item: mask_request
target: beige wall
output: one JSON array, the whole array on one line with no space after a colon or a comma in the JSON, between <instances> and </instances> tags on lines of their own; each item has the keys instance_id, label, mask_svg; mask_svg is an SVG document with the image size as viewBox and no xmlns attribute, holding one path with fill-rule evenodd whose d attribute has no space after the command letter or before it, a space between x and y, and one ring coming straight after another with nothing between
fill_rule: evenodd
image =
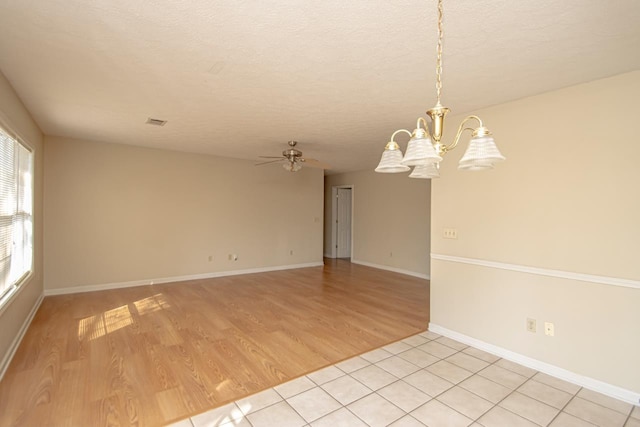
<instances>
[{"instance_id":1,"label":"beige wall","mask_svg":"<svg viewBox=\"0 0 640 427\"><path fill-rule=\"evenodd\" d=\"M18 335L20 330L43 291L43 240L42 201L43 187L42 183L43 175L43 155L42 134L39 129L5 77L0 72L0 123L14 132L28 145L34 150L35 183L34 204L34 272L33 277L23 284L20 290L4 308L0 309L0 371L6 356L10 353L12 344Z\"/></svg>"},{"instance_id":2,"label":"beige wall","mask_svg":"<svg viewBox=\"0 0 640 427\"><path fill-rule=\"evenodd\" d=\"M45 286L47 290L83 286L177 277L228 271L322 262L323 170L305 168L297 173L289 173L276 165L254 167L254 162L112 144L47 137L45 163ZM238 261L228 261L228 254L238 254Z\"/></svg>"},{"instance_id":3,"label":"beige wall","mask_svg":"<svg viewBox=\"0 0 640 427\"><path fill-rule=\"evenodd\" d=\"M640 283L640 146L636 125L640 92L640 72L633 72L481 110L476 112L494 132L497 143L508 161L487 172L467 172L454 170L463 148L450 153L443 164L442 179L433 182L432 215L432 253L525 266L625 279L632 285ZM602 284L433 259L431 277L431 323L582 375L640 393L640 289ZM444 227L458 228L458 240L445 240L440 237ZM544 321L555 322L555 337L545 336L542 330ZM537 319L538 332L534 334L525 330L526 317ZM449 121L457 124L459 117Z\"/></svg>"},{"instance_id":4,"label":"beige wall","mask_svg":"<svg viewBox=\"0 0 640 427\"><path fill-rule=\"evenodd\" d=\"M403 270L424 276L429 276L430 208L430 180L414 179L408 178L408 174L382 174L371 171L357 172L325 176L325 228L324 241L325 255L331 252L331 237L332 203L331 190L333 186L353 185L353 231L352 240L354 261ZM384 147L380 146L381 153Z\"/></svg>"}]
</instances>

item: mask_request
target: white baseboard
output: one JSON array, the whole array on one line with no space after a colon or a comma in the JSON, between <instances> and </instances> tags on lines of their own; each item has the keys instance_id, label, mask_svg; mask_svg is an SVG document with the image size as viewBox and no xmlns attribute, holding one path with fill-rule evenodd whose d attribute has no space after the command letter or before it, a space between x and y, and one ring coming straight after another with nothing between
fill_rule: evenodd
<instances>
[{"instance_id":1,"label":"white baseboard","mask_svg":"<svg viewBox=\"0 0 640 427\"><path fill-rule=\"evenodd\" d=\"M330 254L326 254L326 253L322 256L325 258L333 258L332 254L328 253Z\"/></svg>"},{"instance_id":2,"label":"white baseboard","mask_svg":"<svg viewBox=\"0 0 640 427\"><path fill-rule=\"evenodd\" d=\"M379 269L390 271L411 276L429 280L430 276L425 274L397 268L383 265L376 264L354 259L350 261L355 264L358 264Z\"/></svg>"},{"instance_id":3,"label":"white baseboard","mask_svg":"<svg viewBox=\"0 0 640 427\"><path fill-rule=\"evenodd\" d=\"M226 271L162 278L102 284L78 286L56 289L46 289L43 295L47 296L89 292L124 288L158 284L184 281L213 278L265 272L312 267L323 266L324 262L313 262L308 263L268 267L262 267L247 269Z\"/></svg>"},{"instance_id":4,"label":"white baseboard","mask_svg":"<svg viewBox=\"0 0 640 427\"><path fill-rule=\"evenodd\" d=\"M640 404L640 393L629 390L569 371L565 369L523 355L482 341L448 329L433 323L429 323L429 331L439 334L487 352L522 365L561 379L586 388L609 396L635 405Z\"/></svg>"},{"instance_id":5,"label":"white baseboard","mask_svg":"<svg viewBox=\"0 0 640 427\"><path fill-rule=\"evenodd\" d=\"M44 298L44 294L41 294L36 301L11 344L7 352L0 363L0 381L1 381L23 338L34 317Z\"/></svg>"}]
</instances>

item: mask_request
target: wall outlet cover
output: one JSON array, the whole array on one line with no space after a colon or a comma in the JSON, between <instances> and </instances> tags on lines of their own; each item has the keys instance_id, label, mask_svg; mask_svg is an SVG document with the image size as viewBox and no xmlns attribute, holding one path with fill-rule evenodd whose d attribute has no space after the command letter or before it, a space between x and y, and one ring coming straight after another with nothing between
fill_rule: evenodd
<instances>
[{"instance_id":1,"label":"wall outlet cover","mask_svg":"<svg viewBox=\"0 0 640 427\"><path fill-rule=\"evenodd\" d=\"M554 336L554 324L551 322L545 322L545 335L550 336Z\"/></svg>"}]
</instances>

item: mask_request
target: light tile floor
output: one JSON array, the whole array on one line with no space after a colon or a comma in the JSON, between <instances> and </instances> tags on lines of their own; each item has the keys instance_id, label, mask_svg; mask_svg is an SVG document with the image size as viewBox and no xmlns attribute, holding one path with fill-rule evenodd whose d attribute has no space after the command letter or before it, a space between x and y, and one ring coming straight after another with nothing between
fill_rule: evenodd
<instances>
[{"instance_id":1,"label":"light tile floor","mask_svg":"<svg viewBox=\"0 0 640 427\"><path fill-rule=\"evenodd\" d=\"M490 427L546 426L561 427L640 427L640 408L536 371L431 332L425 332L323 369L259 393L174 424L175 427L409 427L479 426Z\"/></svg>"}]
</instances>

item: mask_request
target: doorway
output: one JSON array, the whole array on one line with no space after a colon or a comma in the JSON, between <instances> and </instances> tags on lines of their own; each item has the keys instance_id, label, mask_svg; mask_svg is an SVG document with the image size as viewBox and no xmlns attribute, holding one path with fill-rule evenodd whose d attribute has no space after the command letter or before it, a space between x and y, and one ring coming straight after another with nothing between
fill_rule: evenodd
<instances>
[{"instance_id":1,"label":"doorway","mask_svg":"<svg viewBox=\"0 0 640 427\"><path fill-rule=\"evenodd\" d=\"M353 206L353 185L337 186L332 188L332 193L333 207L332 211L333 215L332 226L332 258L352 258L352 240L353 220L352 216Z\"/></svg>"}]
</instances>

